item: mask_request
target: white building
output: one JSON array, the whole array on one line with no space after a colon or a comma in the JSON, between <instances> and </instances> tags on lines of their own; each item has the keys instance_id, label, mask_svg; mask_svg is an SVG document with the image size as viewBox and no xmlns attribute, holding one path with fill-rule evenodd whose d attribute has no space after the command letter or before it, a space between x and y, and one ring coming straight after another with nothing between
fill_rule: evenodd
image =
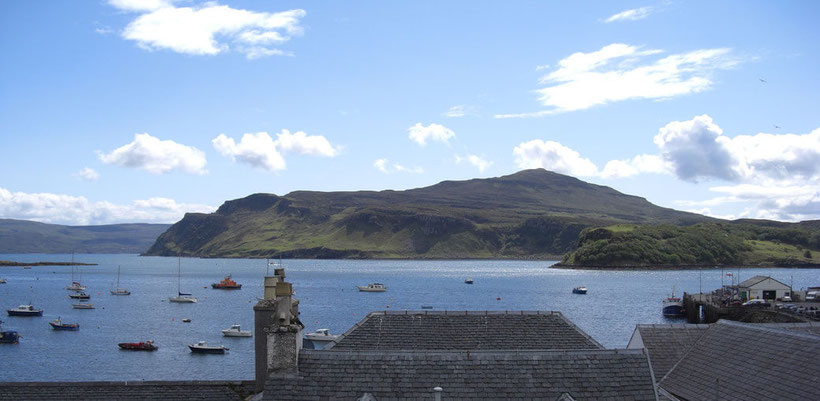
<instances>
[{"instance_id":1,"label":"white building","mask_svg":"<svg viewBox=\"0 0 820 401\"><path fill-rule=\"evenodd\" d=\"M781 299L785 296L791 296L791 287L770 277L764 276L755 276L740 283L738 287L741 299Z\"/></svg>"}]
</instances>

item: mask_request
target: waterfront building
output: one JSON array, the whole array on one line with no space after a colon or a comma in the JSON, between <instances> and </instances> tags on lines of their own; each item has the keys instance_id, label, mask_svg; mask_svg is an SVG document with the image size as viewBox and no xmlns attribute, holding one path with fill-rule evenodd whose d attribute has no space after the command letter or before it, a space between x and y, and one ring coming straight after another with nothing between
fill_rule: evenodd
<instances>
[{"instance_id":1,"label":"waterfront building","mask_svg":"<svg viewBox=\"0 0 820 401\"><path fill-rule=\"evenodd\" d=\"M738 287L741 300L754 299L766 299L770 300L781 299L785 296L791 296L791 288L787 285L770 277L764 276L755 276L740 283Z\"/></svg>"}]
</instances>

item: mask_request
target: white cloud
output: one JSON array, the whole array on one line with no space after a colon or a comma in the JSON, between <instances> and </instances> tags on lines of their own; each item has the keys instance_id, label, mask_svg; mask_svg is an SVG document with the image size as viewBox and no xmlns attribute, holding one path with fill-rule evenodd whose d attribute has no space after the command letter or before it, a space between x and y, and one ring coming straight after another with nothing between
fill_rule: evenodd
<instances>
[{"instance_id":1,"label":"white cloud","mask_svg":"<svg viewBox=\"0 0 820 401\"><path fill-rule=\"evenodd\" d=\"M613 15L606 19L604 22L609 23L617 21L631 21L643 19L649 16L654 9L651 7L640 7L642 8L631 9L620 12Z\"/></svg>"},{"instance_id":2,"label":"white cloud","mask_svg":"<svg viewBox=\"0 0 820 401\"><path fill-rule=\"evenodd\" d=\"M425 127L421 123L417 123L408 129L410 139L421 146L426 146L428 140L441 142L448 144L451 138L455 137L454 131L442 125L432 123Z\"/></svg>"},{"instance_id":3,"label":"white cloud","mask_svg":"<svg viewBox=\"0 0 820 401\"><path fill-rule=\"evenodd\" d=\"M519 168L525 169L540 168L575 176L594 176L598 174L598 170L595 164L588 159L581 157L579 153L557 142L551 141L544 141L537 139L522 143L515 147L513 151L515 161Z\"/></svg>"},{"instance_id":4,"label":"white cloud","mask_svg":"<svg viewBox=\"0 0 820 401\"><path fill-rule=\"evenodd\" d=\"M391 164L389 160L385 158L374 160L374 167L383 173L388 174L396 172L405 172L409 173L420 174L424 172L422 167L406 167L400 164L396 163Z\"/></svg>"},{"instance_id":5,"label":"white cloud","mask_svg":"<svg viewBox=\"0 0 820 401\"><path fill-rule=\"evenodd\" d=\"M623 160L611 160L606 163L600 174L601 178L621 178L628 177L643 173L653 173L662 174L670 172L670 166L658 155L650 155L645 154L639 155L632 158Z\"/></svg>"},{"instance_id":6,"label":"white cloud","mask_svg":"<svg viewBox=\"0 0 820 401\"><path fill-rule=\"evenodd\" d=\"M468 105L457 105L449 108L446 112L442 113L443 116L453 118L458 118L466 116L475 114L475 107Z\"/></svg>"},{"instance_id":7,"label":"white cloud","mask_svg":"<svg viewBox=\"0 0 820 401\"><path fill-rule=\"evenodd\" d=\"M146 133L141 134L135 134L134 141L116 149L107 154L99 153L100 160L107 164L114 164L126 167L138 168L156 174L163 174L178 169L193 174L203 174L208 173L205 169L206 161L205 154L197 148L180 144L170 140L161 140Z\"/></svg>"},{"instance_id":8,"label":"white cloud","mask_svg":"<svg viewBox=\"0 0 820 401\"><path fill-rule=\"evenodd\" d=\"M586 109L599 105L634 99L665 99L705 91L712 86L711 74L717 70L730 68L738 64L741 60L729 56L730 48L703 49L679 54L673 54L659 59L654 57L663 52L659 50L643 50L637 46L615 43L591 53L575 53L559 61L557 69L540 78L540 83L548 86L536 90L539 102L549 109L528 113L494 115L498 118L517 118L536 117Z\"/></svg>"},{"instance_id":9,"label":"white cloud","mask_svg":"<svg viewBox=\"0 0 820 401\"><path fill-rule=\"evenodd\" d=\"M308 135L301 131L292 134L287 130L282 130L275 141L267 132L249 133L244 134L238 144L234 139L221 134L212 140L213 147L223 155L231 157L235 161L239 161L255 167L270 171L277 171L286 169L286 163L282 153L291 152L306 155L333 157L339 154L339 149L333 147L325 137L320 135Z\"/></svg>"},{"instance_id":10,"label":"white cloud","mask_svg":"<svg viewBox=\"0 0 820 401\"><path fill-rule=\"evenodd\" d=\"M479 172L483 172L494 163L476 155L467 155L463 157L456 155L455 157L456 163L466 162L472 165L477 168Z\"/></svg>"},{"instance_id":11,"label":"white cloud","mask_svg":"<svg viewBox=\"0 0 820 401\"><path fill-rule=\"evenodd\" d=\"M136 200L130 204L120 205L104 201L92 202L84 197L60 194L12 192L0 187L0 217L5 218L31 220L53 224L86 225L125 223L133 222L154 223L172 223L181 219L186 212L212 213L216 208L206 205L178 203L172 199L164 198L152 198L145 200Z\"/></svg>"},{"instance_id":12,"label":"white cloud","mask_svg":"<svg viewBox=\"0 0 820 401\"><path fill-rule=\"evenodd\" d=\"M723 135L722 129L707 115L701 115L687 121L674 121L661 128L654 139L664 160L670 164L678 177L688 181L696 181L700 179L720 179L731 182L776 183L803 181L820 182L820 128L804 135L788 134L773 134L739 135L731 138Z\"/></svg>"},{"instance_id":13,"label":"white cloud","mask_svg":"<svg viewBox=\"0 0 820 401\"><path fill-rule=\"evenodd\" d=\"M206 2L200 5L191 7L176 7L172 1L156 0L110 0L109 4L121 10L140 14L126 26L122 33L123 38L134 41L141 47L148 50L166 49L185 54L198 55L214 55L233 49L244 54L250 59L275 55L284 55L289 54L275 47L302 33L300 21L306 14L304 10L298 9L275 13L259 12L233 8L213 2Z\"/></svg>"},{"instance_id":14,"label":"white cloud","mask_svg":"<svg viewBox=\"0 0 820 401\"><path fill-rule=\"evenodd\" d=\"M91 168L86 167L81 170L73 174L75 176L83 180L88 181L94 181L98 180L100 176L98 172Z\"/></svg>"}]
</instances>

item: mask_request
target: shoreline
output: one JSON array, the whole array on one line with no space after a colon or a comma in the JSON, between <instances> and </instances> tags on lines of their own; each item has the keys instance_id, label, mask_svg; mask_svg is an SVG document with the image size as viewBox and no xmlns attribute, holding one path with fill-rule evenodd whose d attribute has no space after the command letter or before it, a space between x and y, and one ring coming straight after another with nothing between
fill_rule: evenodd
<instances>
[{"instance_id":1,"label":"shoreline","mask_svg":"<svg viewBox=\"0 0 820 401\"><path fill-rule=\"evenodd\" d=\"M752 265L568 265L561 263L556 263L550 268L574 270L625 270L629 271L634 270L715 270L722 269L727 270L742 269L765 268L787 268L810 269L820 268L820 264L814 264L810 263L800 264L780 265L774 264Z\"/></svg>"},{"instance_id":2,"label":"shoreline","mask_svg":"<svg viewBox=\"0 0 820 401\"><path fill-rule=\"evenodd\" d=\"M25 263L9 261L4 261L0 260L0 267L13 267L36 266L95 266L99 264L93 263L69 262L45 262L41 261L39 262Z\"/></svg>"}]
</instances>

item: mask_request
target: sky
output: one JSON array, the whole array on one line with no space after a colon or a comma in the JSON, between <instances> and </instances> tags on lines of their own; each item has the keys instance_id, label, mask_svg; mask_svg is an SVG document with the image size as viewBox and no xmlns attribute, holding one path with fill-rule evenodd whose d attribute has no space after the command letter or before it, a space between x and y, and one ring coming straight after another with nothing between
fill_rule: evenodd
<instances>
[{"instance_id":1,"label":"sky","mask_svg":"<svg viewBox=\"0 0 820 401\"><path fill-rule=\"evenodd\" d=\"M72 225L88 225L135 222L174 223L187 212L212 212L225 201L261 192L282 195L298 190L332 191L406 189L427 186L441 181L503 176L528 168L544 168L645 198L657 205L729 219L754 218L794 221L820 219L820 1L586 1L582 2L384 1L81 0L75 1L4 0L0 10L0 217Z\"/></svg>"}]
</instances>

